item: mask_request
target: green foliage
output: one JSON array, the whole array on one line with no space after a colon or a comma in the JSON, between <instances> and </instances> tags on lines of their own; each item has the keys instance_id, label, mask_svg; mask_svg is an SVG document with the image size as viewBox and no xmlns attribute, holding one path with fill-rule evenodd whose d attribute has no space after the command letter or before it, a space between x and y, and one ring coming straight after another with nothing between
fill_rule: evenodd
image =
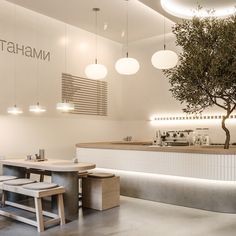
<instances>
[{"instance_id":1,"label":"green foliage","mask_svg":"<svg viewBox=\"0 0 236 236\"><path fill-rule=\"evenodd\" d=\"M191 113L197 113L201 112L206 108L216 105L227 111L228 115L236 108L236 16L232 16L226 19L208 18L198 18L196 17L191 20L185 20L182 22L175 25L172 32L176 35L176 44L182 48L182 52L179 57L180 62L178 66L172 69L163 71L168 78L171 86L170 90L175 98L186 105L184 112Z\"/></svg>"}]
</instances>

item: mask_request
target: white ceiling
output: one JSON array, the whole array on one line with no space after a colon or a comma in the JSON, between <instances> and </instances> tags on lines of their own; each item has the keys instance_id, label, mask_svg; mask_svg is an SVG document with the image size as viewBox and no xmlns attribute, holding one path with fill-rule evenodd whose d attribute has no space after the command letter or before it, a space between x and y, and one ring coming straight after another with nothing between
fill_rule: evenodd
<instances>
[{"instance_id":1,"label":"white ceiling","mask_svg":"<svg viewBox=\"0 0 236 236\"><path fill-rule=\"evenodd\" d=\"M125 42L125 37L121 38L122 31L125 31L126 25L126 11L127 1L123 0L6 0L8 1L40 13L67 23L91 32L95 32L95 15L91 8L98 7L102 10L98 13L99 29L99 33L100 35L122 43ZM129 0L129 41L134 41L163 34L163 16L156 11L159 10L162 12L159 0ZM171 30L171 25L174 23L168 20L166 22L166 30L167 32ZM107 30L103 30L104 23L108 24Z\"/></svg>"},{"instance_id":2,"label":"white ceiling","mask_svg":"<svg viewBox=\"0 0 236 236\"><path fill-rule=\"evenodd\" d=\"M92 8L97 7L101 9L98 16L99 26L99 34L104 37L123 43L125 42L125 37L121 37L122 32L126 30L126 12L127 0L6 0L45 15L59 20L83 29L95 33L95 17ZM182 20L164 11L159 0L129 0L129 41L134 41L163 34L163 15L170 19L166 21L166 32L170 32L173 23ZM169 0L169 2L186 6L191 7L200 5L209 8L214 9L236 5L236 0ZM102 29L105 23L109 24L107 30Z\"/></svg>"}]
</instances>

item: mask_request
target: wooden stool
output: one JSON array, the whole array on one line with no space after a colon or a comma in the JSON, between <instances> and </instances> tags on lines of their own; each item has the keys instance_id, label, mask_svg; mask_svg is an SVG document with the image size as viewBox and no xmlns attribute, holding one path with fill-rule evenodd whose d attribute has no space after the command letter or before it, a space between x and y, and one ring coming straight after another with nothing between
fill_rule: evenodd
<instances>
[{"instance_id":1,"label":"wooden stool","mask_svg":"<svg viewBox=\"0 0 236 236\"><path fill-rule=\"evenodd\" d=\"M92 174L88 174L88 177L83 179L82 185L83 193L82 191L83 195L82 202L84 207L90 208L98 210L103 210L119 206L120 202L120 177L113 175L115 174L105 173L94 173Z\"/></svg>"},{"instance_id":2,"label":"wooden stool","mask_svg":"<svg viewBox=\"0 0 236 236\"><path fill-rule=\"evenodd\" d=\"M3 183L2 187L3 191L2 200L4 206L7 205L17 208L36 213L36 221L27 218L22 216L17 215L13 212L9 213L9 212L2 209L0 211L0 215L6 216L11 218L37 227L38 232L43 232L45 227L51 224L60 223L60 225L65 225L64 207L63 198L63 194L66 190L62 187L58 187L55 183L47 183L43 182L37 183L31 183L25 184L28 179L19 179L18 181L14 180L7 181ZM27 196L33 197L35 202L35 208L33 208L17 203L7 201L6 191L21 194ZM58 215L50 212L42 211L42 198L45 197L52 196L54 195L58 196L57 197L58 211ZM53 219L44 222L43 215L44 215ZM20 185L21 182L24 185Z\"/></svg>"}]
</instances>

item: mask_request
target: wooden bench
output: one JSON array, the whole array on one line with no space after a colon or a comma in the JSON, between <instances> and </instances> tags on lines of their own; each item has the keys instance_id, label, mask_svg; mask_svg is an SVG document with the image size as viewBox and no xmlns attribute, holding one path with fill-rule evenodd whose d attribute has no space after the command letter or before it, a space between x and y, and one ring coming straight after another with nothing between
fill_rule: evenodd
<instances>
[{"instance_id":1,"label":"wooden bench","mask_svg":"<svg viewBox=\"0 0 236 236\"><path fill-rule=\"evenodd\" d=\"M11 180L3 182L2 187L3 192L2 196L2 200L3 208L0 209L0 215L6 216L11 218L37 227L39 233L40 232L44 231L45 227L52 224L60 223L60 225L65 225L64 207L63 198L63 194L66 190L62 187L58 187L56 184L43 182L37 183L32 183L32 181L27 179L14 179L16 180ZM11 192L15 193L20 194L34 198L35 208L23 205L18 203L7 201L7 192ZM58 214L50 213L52 212L43 211L42 206L42 198L52 196L57 195L57 200ZM10 212L4 209L6 205L32 212L36 214L36 221L27 218L22 216L16 215L15 212ZM46 216L53 219L46 221L45 222L43 216ZM29 181L27 184L27 180Z\"/></svg>"}]
</instances>

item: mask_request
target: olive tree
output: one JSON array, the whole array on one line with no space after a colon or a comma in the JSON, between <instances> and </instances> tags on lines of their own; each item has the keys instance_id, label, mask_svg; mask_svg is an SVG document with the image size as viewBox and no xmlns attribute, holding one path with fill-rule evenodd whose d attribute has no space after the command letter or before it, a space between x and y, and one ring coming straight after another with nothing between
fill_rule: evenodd
<instances>
[{"instance_id":1,"label":"olive tree","mask_svg":"<svg viewBox=\"0 0 236 236\"><path fill-rule=\"evenodd\" d=\"M226 135L224 148L228 150L230 142L230 132L226 125L226 121L230 116L236 107L236 14L230 17L223 19L211 17L209 18L201 18L195 17L190 20L184 20L173 27L173 32L176 37L176 45L182 48L179 58L179 65L172 69L163 71L169 80L171 86L170 90L175 98L185 105L184 112L191 114L201 113L208 107L216 106L225 111L222 120L221 125Z\"/></svg>"}]
</instances>

